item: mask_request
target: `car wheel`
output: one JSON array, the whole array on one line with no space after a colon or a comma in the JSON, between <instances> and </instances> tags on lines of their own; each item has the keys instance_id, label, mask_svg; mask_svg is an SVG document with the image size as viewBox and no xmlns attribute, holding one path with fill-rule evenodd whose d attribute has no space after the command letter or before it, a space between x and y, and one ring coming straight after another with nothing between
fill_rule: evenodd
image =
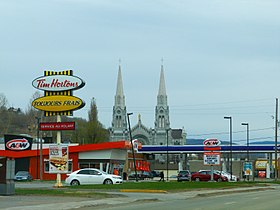
<instances>
[{"instance_id":1,"label":"car wheel","mask_svg":"<svg viewBox=\"0 0 280 210\"><path fill-rule=\"evenodd\" d=\"M104 183L102 184L113 184L112 180L108 179L104 180Z\"/></svg>"},{"instance_id":2,"label":"car wheel","mask_svg":"<svg viewBox=\"0 0 280 210\"><path fill-rule=\"evenodd\" d=\"M80 182L77 180L72 180L70 184L71 186L75 186L80 185Z\"/></svg>"},{"instance_id":3,"label":"car wheel","mask_svg":"<svg viewBox=\"0 0 280 210\"><path fill-rule=\"evenodd\" d=\"M195 179L196 182L199 182L200 180L199 176L198 178L197 176Z\"/></svg>"}]
</instances>

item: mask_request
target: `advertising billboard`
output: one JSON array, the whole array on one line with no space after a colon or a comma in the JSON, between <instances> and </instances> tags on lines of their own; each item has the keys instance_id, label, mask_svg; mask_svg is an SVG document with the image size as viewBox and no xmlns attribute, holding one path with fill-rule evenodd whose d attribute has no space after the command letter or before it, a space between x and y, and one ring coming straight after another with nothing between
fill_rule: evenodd
<instances>
[{"instance_id":1,"label":"advertising billboard","mask_svg":"<svg viewBox=\"0 0 280 210\"><path fill-rule=\"evenodd\" d=\"M31 150L32 146L33 138L27 136L21 135L12 135L6 134L8 135L4 135L5 144L5 148L6 150L17 151Z\"/></svg>"},{"instance_id":2,"label":"advertising billboard","mask_svg":"<svg viewBox=\"0 0 280 210\"><path fill-rule=\"evenodd\" d=\"M49 173L56 173L56 174L60 173L60 174L64 173L68 173L68 145L50 145L49 148Z\"/></svg>"}]
</instances>

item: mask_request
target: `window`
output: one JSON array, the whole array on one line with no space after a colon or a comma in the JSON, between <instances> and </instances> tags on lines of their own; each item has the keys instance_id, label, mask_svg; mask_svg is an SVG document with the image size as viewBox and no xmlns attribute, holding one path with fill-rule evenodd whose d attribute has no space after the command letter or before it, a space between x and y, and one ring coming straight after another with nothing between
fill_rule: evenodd
<instances>
[{"instance_id":1,"label":"window","mask_svg":"<svg viewBox=\"0 0 280 210\"><path fill-rule=\"evenodd\" d=\"M87 175L91 173L90 172L89 170L82 170L77 173L78 174L83 174Z\"/></svg>"},{"instance_id":2,"label":"window","mask_svg":"<svg viewBox=\"0 0 280 210\"><path fill-rule=\"evenodd\" d=\"M99 172L95 170L89 170L89 174L92 175L100 175L100 172Z\"/></svg>"}]
</instances>

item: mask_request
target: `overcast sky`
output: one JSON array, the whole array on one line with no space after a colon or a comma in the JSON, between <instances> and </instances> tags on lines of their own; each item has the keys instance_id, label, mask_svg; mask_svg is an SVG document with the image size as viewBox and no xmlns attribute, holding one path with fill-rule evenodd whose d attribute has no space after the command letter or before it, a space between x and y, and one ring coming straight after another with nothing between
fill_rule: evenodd
<instances>
[{"instance_id":1,"label":"overcast sky","mask_svg":"<svg viewBox=\"0 0 280 210\"><path fill-rule=\"evenodd\" d=\"M4 0L0 0L0 72L0 92L6 96L11 106L25 110L36 90L31 84L32 80L43 75L44 70L59 70L72 69L75 75L85 80L86 84L84 88L74 91L74 95L83 99L87 104L85 108L74 112L74 116L86 118L91 97L96 98L99 119L106 128L111 126L114 97L116 92L117 74L120 58L127 111L135 113L131 118L132 127L137 123L137 116L140 112L142 121L147 127L153 127L160 74L160 67L163 61L171 124L172 128L185 128L188 138L206 138L213 137L223 140L228 140L229 121L224 119L224 116L233 116L233 141L245 143L247 129L240 124L247 121L250 126L250 138L255 141L264 140L274 140L274 131L275 99L280 96L280 0L124 0Z\"/></svg>"}]
</instances>

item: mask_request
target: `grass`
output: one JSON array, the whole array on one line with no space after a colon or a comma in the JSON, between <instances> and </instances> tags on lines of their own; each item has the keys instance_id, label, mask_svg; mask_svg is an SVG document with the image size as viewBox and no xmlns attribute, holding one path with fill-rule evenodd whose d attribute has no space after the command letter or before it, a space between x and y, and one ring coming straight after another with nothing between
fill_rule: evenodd
<instances>
[{"instance_id":1,"label":"grass","mask_svg":"<svg viewBox=\"0 0 280 210\"><path fill-rule=\"evenodd\" d=\"M180 191L184 191L200 189L220 189L227 188L246 187L263 185L266 183L260 184L262 183L250 182L137 182L127 182L120 185L90 185L72 186L68 188L77 189L88 189L109 190L134 189L149 190L164 190L169 192Z\"/></svg>"},{"instance_id":2,"label":"grass","mask_svg":"<svg viewBox=\"0 0 280 210\"><path fill-rule=\"evenodd\" d=\"M183 182L172 181L168 182L126 182L122 184L118 185L90 185L70 186L66 186L62 188L40 189L29 189L16 188L16 195L30 195L65 196L86 197L103 198L116 197L116 195L110 195L110 192L117 192L124 189L129 189L148 190L161 190L166 191L172 193L172 192L189 191L193 190L214 189L220 189L237 188L259 186L266 186L269 184L280 184L280 182L218 182ZM102 192L108 192L106 193L100 193Z\"/></svg>"}]
</instances>

